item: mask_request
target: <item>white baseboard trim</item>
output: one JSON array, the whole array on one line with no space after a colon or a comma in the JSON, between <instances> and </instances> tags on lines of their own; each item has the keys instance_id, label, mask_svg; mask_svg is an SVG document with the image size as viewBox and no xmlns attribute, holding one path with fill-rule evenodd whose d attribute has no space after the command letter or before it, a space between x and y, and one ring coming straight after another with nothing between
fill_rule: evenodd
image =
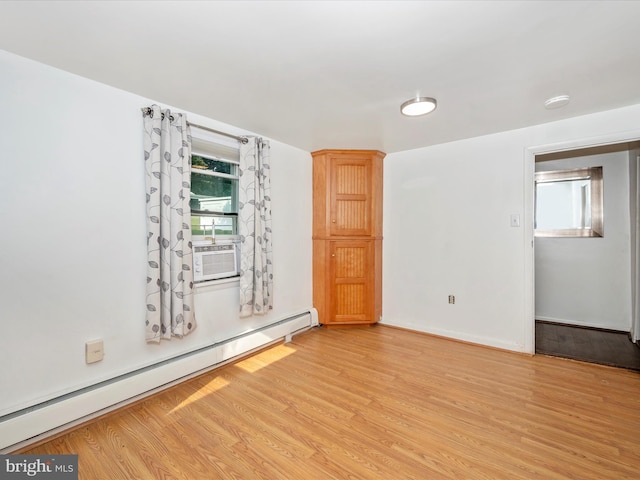
<instances>
[{"instance_id":1,"label":"white baseboard trim","mask_svg":"<svg viewBox=\"0 0 640 480\"><path fill-rule=\"evenodd\" d=\"M474 335L470 335L465 333L436 328L428 327L407 322L386 322L380 322L380 324L398 327L438 336L452 339L474 344L492 347L503 350L513 351L521 353L532 353L527 351L523 345L502 341L494 338Z\"/></svg>"},{"instance_id":2,"label":"white baseboard trim","mask_svg":"<svg viewBox=\"0 0 640 480\"><path fill-rule=\"evenodd\" d=\"M144 369L139 373L134 373L117 381L93 388L83 390L82 393L66 395L61 399L49 401L44 404L26 409L18 414L6 415L4 420L0 419L0 453L10 453L35 442L129 404L174 385L221 366L239 357L283 340L317 325L317 310L312 310L291 316L267 326L216 344L196 352L178 357L175 361L163 362L156 368Z\"/></svg>"}]
</instances>

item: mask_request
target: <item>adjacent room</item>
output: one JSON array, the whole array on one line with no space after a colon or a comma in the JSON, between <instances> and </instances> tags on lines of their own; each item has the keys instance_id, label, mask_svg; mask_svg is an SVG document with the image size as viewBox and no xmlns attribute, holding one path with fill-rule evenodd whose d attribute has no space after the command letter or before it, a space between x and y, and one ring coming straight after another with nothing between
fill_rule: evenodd
<instances>
[{"instance_id":1,"label":"adjacent room","mask_svg":"<svg viewBox=\"0 0 640 480\"><path fill-rule=\"evenodd\" d=\"M640 220L640 50L637 46L639 1L37 1L0 1L0 84L2 173L0 177L0 300L3 330L0 340L0 478L17 478L31 461L69 461L69 478L94 479L640 479ZM566 209L559 192L569 192Z\"/></svg>"}]
</instances>

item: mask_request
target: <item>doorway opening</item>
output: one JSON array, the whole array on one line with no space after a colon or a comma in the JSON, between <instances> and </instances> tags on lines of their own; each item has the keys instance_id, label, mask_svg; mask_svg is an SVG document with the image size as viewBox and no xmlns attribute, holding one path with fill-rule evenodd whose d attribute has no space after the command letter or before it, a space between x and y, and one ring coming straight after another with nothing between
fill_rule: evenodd
<instances>
[{"instance_id":1,"label":"doorway opening","mask_svg":"<svg viewBox=\"0 0 640 480\"><path fill-rule=\"evenodd\" d=\"M534 234L534 329L533 338L535 353L545 354L640 370L640 348L630 340L639 327L633 323L638 317L636 304L640 301L638 274L638 229L640 153L640 141L634 140L534 154L534 176L541 178L553 178L559 174L540 172L581 171L602 167L603 175L603 234L599 236L575 235L570 237L563 235ZM558 212L564 207L558 203ZM565 201L559 196L557 202ZM572 185L558 185L568 188Z\"/></svg>"}]
</instances>

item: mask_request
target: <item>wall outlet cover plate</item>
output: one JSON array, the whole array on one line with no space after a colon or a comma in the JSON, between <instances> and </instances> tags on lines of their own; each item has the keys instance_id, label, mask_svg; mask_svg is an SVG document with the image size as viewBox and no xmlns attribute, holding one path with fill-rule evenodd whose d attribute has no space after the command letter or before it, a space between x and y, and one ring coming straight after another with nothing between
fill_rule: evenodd
<instances>
[{"instance_id":1,"label":"wall outlet cover plate","mask_svg":"<svg viewBox=\"0 0 640 480\"><path fill-rule=\"evenodd\" d=\"M86 362L87 364L98 362L102 360L104 355L104 349L102 340L94 340L85 343L85 352Z\"/></svg>"}]
</instances>

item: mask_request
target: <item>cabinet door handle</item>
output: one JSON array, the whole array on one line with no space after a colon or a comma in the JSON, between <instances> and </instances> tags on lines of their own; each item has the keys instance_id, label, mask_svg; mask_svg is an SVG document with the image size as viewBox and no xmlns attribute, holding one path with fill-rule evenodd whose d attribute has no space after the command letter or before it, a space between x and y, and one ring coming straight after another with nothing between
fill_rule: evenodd
<instances>
[{"instance_id":1,"label":"cabinet door handle","mask_svg":"<svg viewBox=\"0 0 640 480\"><path fill-rule=\"evenodd\" d=\"M332 223L336 223L336 220L334 219L333 218Z\"/></svg>"},{"instance_id":2,"label":"cabinet door handle","mask_svg":"<svg viewBox=\"0 0 640 480\"><path fill-rule=\"evenodd\" d=\"M335 257L335 253L331 255L331 257Z\"/></svg>"}]
</instances>

